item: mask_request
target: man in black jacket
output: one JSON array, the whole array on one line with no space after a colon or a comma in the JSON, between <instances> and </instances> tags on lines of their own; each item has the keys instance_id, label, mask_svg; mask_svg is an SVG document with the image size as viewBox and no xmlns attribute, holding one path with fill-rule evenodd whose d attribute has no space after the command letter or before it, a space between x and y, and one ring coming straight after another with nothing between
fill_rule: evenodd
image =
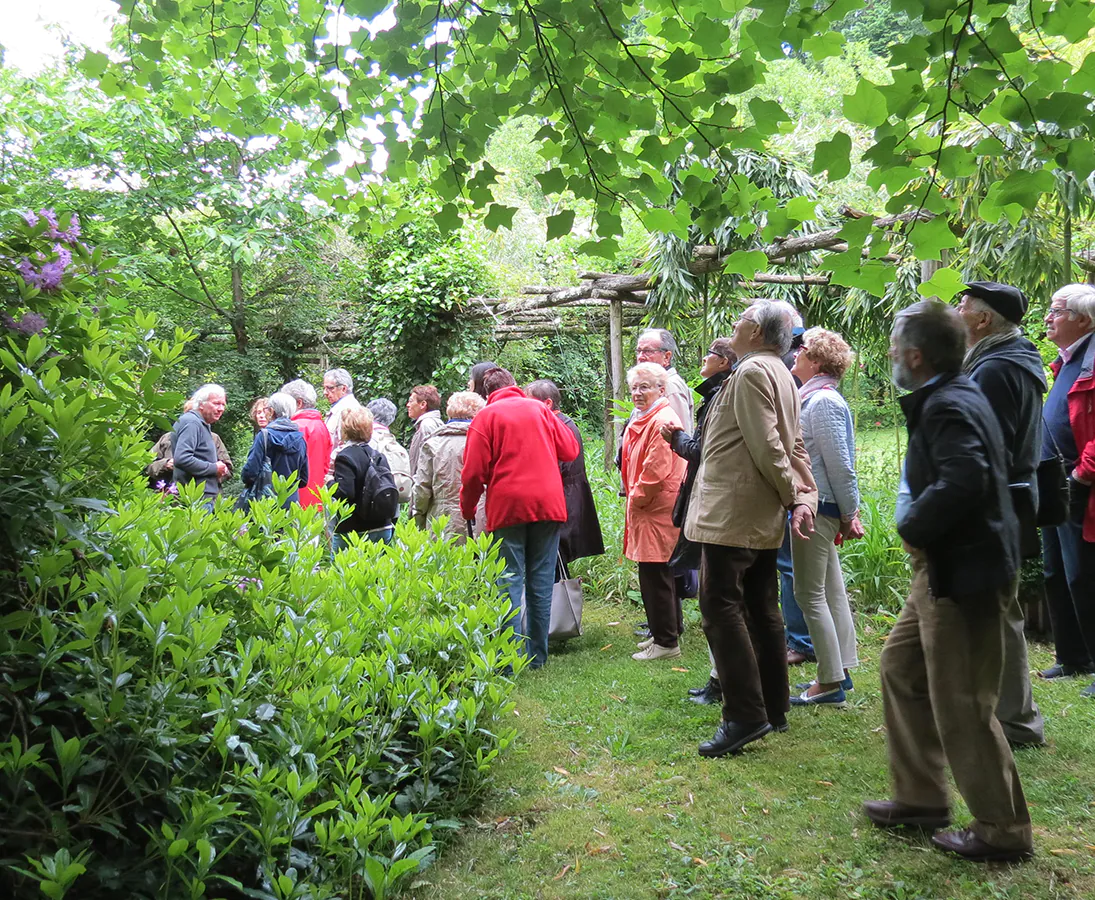
<instances>
[{"instance_id":1,"label":"man in black jacket","mask_svg":"<svg viewBox=\"0 0 1095 900\"><path fill-rule=\"evenodd\" d=\"M938 847L974 861L1018 861L1032 856L1032 834L1029 814L1010 748L995 714L1003 665L1004 611L1013 592L1019 565L1018 529L1008 489L1006 458L1000 426L985 396L961 371L965 350L965 329L954 307L924 300L899 313L890 341L895 383L912 392L900 400L908 424L909 442L897 511L898 530L912 559L913 577L907 602L886 643L881 659L881 678L894 799L864 803L864 812L876 825L944 828L950 824L946 765L974 818L968 829L938 833L931 840Z\"/></svg>"},{"instance_id":2,"label":"man in black jacket","mask_svg":"<svg viewBox=\"0 0 1095 900\"><path fill-rule=\"evenodd\" d=\"M1037 557L1041 552L1037 534L1037 490L1036 469L1040 458L1043 396L1047 388L1042 359L1034 345L1022 335L1019 326L1028 307L1027 297L1016 287L992 282L969 282L957 307L966 328L968 348L962 371L981 388L998 420L1003 435L1009 485L1019 525L1022 556ZM1032 696L1023 609L1018 600L1018 580L1005 612L1003 677L996 714L1012 747L1044 744L1044 720Z\"/></svg>"}]
</instances>

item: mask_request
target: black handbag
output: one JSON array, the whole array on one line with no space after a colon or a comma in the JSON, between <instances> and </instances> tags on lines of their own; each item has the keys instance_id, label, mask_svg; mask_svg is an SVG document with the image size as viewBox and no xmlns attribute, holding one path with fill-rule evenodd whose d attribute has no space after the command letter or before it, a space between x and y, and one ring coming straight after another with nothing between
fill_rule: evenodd
<instances>
[{"instance_id":1,"label":"black handbag","mask_svg":"<svg viewBox=\"0 0 1095 900\"><path fill-rule=\"evenodd\" d=\"M1069 505L1069 496L1068 475L1064 460L1050 433L1047 430L1054 449L1054 455L1041 461L1038 465L1036 472L1038 496L1037 525L1041 527L1055 527L1064 523L1068 517ZM1043 427L1047 426L1043 418Z\"/></svg>"}]
</instances>

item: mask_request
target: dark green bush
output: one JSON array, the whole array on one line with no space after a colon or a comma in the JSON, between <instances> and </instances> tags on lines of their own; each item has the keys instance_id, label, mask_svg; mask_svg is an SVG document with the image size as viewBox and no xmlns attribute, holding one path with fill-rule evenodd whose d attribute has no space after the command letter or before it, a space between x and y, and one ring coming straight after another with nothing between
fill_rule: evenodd
<instances>
[{"instance_id":1,"label":"dark green bush","mask_svg":"<svg viewBox=\"0 0 1095 900\"><path fill-rule=\"evenodd\" d=\"M223 502L214 516L201 511L195 487L178 499L146 490L140 473L148 454L142 436L152 422L168 425L182 399L156 389L166 369L180 358L184 336L158 343L153 316L115 314L100 254L75 244L58 248L56 232L71 231L70 218L49 216L29 225L12 218L0 240L0 588L0 897L161 898L384 898L400 880L429 862L435 837L476 800L499 753L511 740L508 667L519 663L502 621L506 606L495 586L501 564L486 540L459 547L402 527L393 546L357 543L330 562L322 514L263 501L248 519Z\"/></svg>"}]
</instances>

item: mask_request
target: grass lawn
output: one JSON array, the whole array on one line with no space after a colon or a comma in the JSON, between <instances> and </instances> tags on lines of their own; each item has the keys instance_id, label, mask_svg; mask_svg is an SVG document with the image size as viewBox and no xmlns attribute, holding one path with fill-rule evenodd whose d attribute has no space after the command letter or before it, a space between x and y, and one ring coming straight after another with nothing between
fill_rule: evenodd
<instances>
[{"instance_id":1,"label":"grass lawn","mask_svg":"<svg viewBox=\"0 0 1095 900\"><path fill-rule=\"evenodd\" d=\"M684 658L669 663L634 663L632 630L643 614L631 605L587 605L584 636L555 653L544 671L522 673L516 691L519 740L497 768L496 785L480 812L406 892L412 898L740 898L1015 898L1095 898L1095 702L1080 699L1081 680L1034 685L1047 720L1048 748L1020 752L1018 762L1035 824L1036 860L1023 866L978 866L940 854L918 833L885 833L871 827L858 811L861 800L889 795L877 665L882 640L877 619L861 618L861 666L848 710L792 710L788 734L770 735L737 757L708 761L696 755L696 744L712 734L719 713L684 700L685 689L707 678L705 642L694 620L683 637ZM1033 647L1032 666L1051 662L1045 647ZM791 677L803 681L813 670L799 668ZM963 822L968 813L956 800L956 819Z\"/></svg>"}]
</instances>

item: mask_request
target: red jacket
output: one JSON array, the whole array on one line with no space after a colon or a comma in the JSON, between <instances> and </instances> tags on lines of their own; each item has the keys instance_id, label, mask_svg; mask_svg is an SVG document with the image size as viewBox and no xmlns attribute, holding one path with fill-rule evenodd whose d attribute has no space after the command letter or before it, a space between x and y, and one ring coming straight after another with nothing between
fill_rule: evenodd
<instances>
[{"instance_id":1,"label":"red jacket","mask_svg":"<svg viewBox=\"0 0 1095 900\"><path fill-rule=\"evenodd\" d=\"M1072 474L1088 482L1095 482L1095 338L1091 338L1086 347L1080 373L1068 393L1069 418L1078 451L1078 460ZM1095 543L1095 488L1089 497L1083 525L1083 539ZM1055 376L1059 373L1061 365L1059 361L1050 366Z\"/></svg>"},{"instance_id":2,"label":"red jacket","mask_svg":"<svg viewBox=\"0 0 1095 900\"><path fill-rule=\"evenodd\" d=\"M573 461L579 453L579 443L554 413L542 402L528 398L519 387L511 386L492 392L485 408L475 415L469 428L465 449L460 498L461 512L465 519L474 519L476 506L485 487L487 495L486 506L487 530L492 531L514 525L544 521L566 522L567 512L558 463Z\"/></svg>"},{"instance_id":3,"label":"red jacket","mask_svg":"<svg viewBox=\"0 0 1095 900\"><path fill-rule=\"evenodd\" d=\"M308 467L309 476L306 489L300 490L300 507L308 507L321 504L314 488L323 486L329 469L332 444L330 435L323 418L316 408L300 409L291 419L298 427L304 438L307 449Z\"/></svg>"}]
</instances>

